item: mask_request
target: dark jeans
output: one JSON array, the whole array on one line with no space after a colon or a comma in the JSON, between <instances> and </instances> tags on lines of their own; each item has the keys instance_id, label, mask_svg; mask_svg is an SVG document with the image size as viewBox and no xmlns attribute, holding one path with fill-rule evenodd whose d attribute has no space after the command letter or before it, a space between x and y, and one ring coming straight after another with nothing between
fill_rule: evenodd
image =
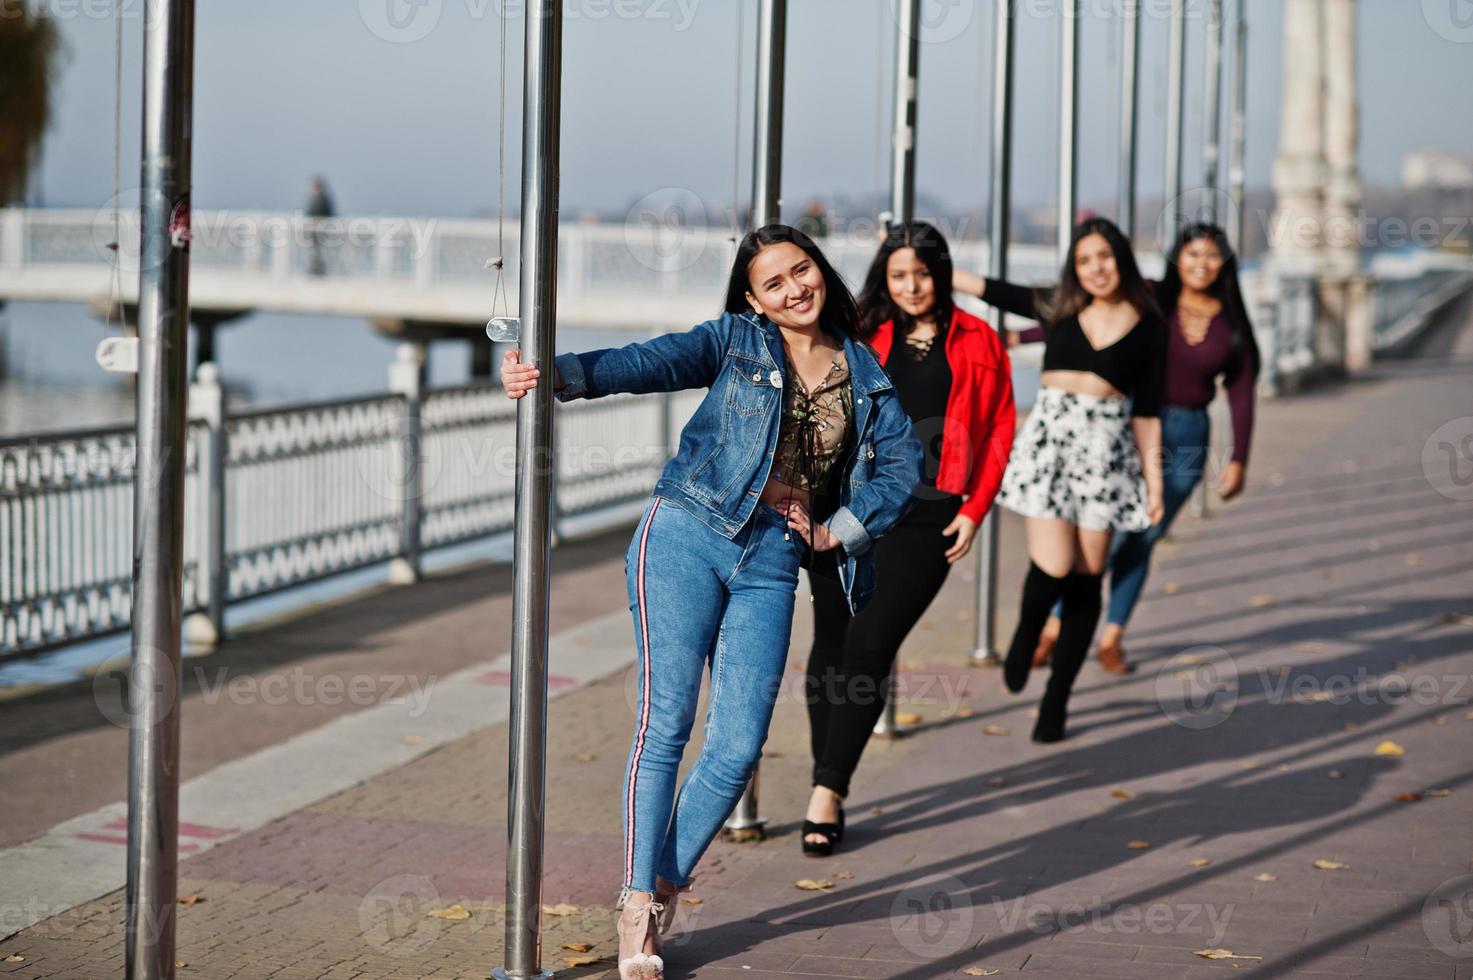
<instances>
[{"instance_id":1,"label":"dark jeans","mask_svg":"<svg viewBox=\"0 0 1473 980\"><path fill-rule=\"evenodd\" d=\"M875 543L876 592L859 616L851 617L841 587L835 582L815 575L811 578L814 600L815 637L807 666L806 688L814 762L813 783L847 797L851 778L874 727L884 709L888 692L888 679L901 644L938 593L951 569L943 554L955 541L955 536L940 534L956 515L962 499L951 495L939 500L917 500L902 522Z\"/></svg>"}]
</instances>

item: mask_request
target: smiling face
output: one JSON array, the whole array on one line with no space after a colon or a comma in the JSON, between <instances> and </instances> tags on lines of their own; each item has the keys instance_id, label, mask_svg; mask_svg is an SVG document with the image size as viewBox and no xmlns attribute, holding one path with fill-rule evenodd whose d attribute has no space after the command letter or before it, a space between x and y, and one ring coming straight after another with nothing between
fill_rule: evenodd
<instances>
[{"instance_id":1,"label":"smiling face","mask_svg":"<svg viewBox=\"0 0 1473 980\"><path fill-rule=\"evenodd\" d=\"M1074 257L1075 272L1083 288L1095 299L1108 299L1114 296L1119 289L1121 281L1114 253L1105 237L1097 233L1085 236L1077 244Z\"/></svg>"},{"instance_id":2,"label":"smiling face","mask_svg":"<svg viewBox=\"0 0 1473 980\"><path fill-rule=\"evenodd\" d=\"M933 313L936 302L936 289L933 277L927 266L921 262L913 248L901 248L892 253L887 262L886 276L889 293L895 305L912 318L921 318Z\"/></svg>"},{"instance_id":3,"label":"smiling face","mask_svg":"<svg viewBox=\"0 0 1473 980\"><path fill-rule=\"evenodd\" d=\"M754 310L780 327L801 330L812 329L818 325L826 294L826 285L821 272L811 257L794 243L783 242L764 247L752 260L748 267L749 289L745 295Z\"/></svg>"},{"instance_id":4,"label":"smiling face","mask_svg":"<svg viewBox=\"0 0 1473 980\"><path fill-rule=\"evenodd\" d=\"M1225 259L1215 242L1210 238L1198 238L1185 245L1178 256L1177 266L1183 285L1199 292L1206 292L1215 284L1225 263Z\"/></svg>"}]
</instances>

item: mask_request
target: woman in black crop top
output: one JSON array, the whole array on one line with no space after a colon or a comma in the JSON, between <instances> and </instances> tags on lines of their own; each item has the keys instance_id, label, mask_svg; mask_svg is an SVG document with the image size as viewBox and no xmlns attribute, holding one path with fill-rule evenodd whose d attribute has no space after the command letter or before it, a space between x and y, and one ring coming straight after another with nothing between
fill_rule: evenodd
<instances>
[{"instance_id":1,"label":"woman in black crop top","mask_svg":"<svg viewBox=\"0 0 1473 980\"><path fill-rule=\"evenodd\" d=\"M1046 296L1003 283L988 283L987 300L1002 309L1045 321L1046 347L1039 396L1012 450L998 503L1024 516L1031 566L1024 584L1018 624L1007 654L1004 674L1009 691L1019 692L1026 683L1039 637L1055 601L1062 600L1060 632L1033 739L1043 743L1063 739L1068 697L1095 632L1101 610L1101 580L1115 531L1141 531L1160 521L1163 511L1159 416L1167 336L1151 290L1141 276L1126 238L1114 223L1096 217L1076 227L1059 286Z\"/></svg>"}]
</instances>

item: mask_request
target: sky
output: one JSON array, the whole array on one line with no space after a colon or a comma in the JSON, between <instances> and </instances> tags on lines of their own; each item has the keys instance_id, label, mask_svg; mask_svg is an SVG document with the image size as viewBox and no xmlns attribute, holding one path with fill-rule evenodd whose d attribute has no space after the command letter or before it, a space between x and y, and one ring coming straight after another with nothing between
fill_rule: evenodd
<instances>
[{"instance_id":1,"label":"sky","mask_svg":"<svg viewBox=\"0 0 1473 980\"><path fill-rule=\"evenodd\" d=\"M195 208L293 209L303 206L310 175L325 174L342 213L465 216L491 211L497 203L501 34L506 14L506 197L513 206L519 195L523 0L197 0L193 164ZM713 213L750 188L756 0L565 0L561 194L563 215L628 208L647 196L689 189ZM868 197L887 190L896 0L790 0L783 196L789 218L813 198ZM1367 183L1397 184L1404 152L1431 146L1473 152L1473 16L1467 0L1359 0L1361 167ZM924 0L916 177L921 198L955 210L979 206L988 195L993 0ZM100 207L110 201L114 185L114 24L110 0L41 0L61 26L67 50L35 197L50 206ZM1060 0L1019 0L1014 199L1019 206L1050 205L1057 195ZM1112 201L1119 171L1119 0L1082 0L1081 200ZM1282 0L1244 0L1249 21L1248 178L1250 187L1268 187L1279 130ZM1157 197L1164 172L1167 0L1143 0L1139 193ZM123 0L121 188L137 186L143 0ZM1190 0L1186 182L1199 179L1206 0Z\"/></svg>"}]
</instances>

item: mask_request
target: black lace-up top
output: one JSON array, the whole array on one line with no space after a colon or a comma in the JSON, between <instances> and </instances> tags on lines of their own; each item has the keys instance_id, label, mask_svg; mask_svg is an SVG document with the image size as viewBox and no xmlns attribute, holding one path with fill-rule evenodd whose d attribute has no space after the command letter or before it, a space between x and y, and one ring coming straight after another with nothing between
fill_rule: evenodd
<instances>
[{"instance_id":1,"label":"black lace-up top","mask_svg":"<svg viewBox=\"0 0 1473 980\"><path fill-rule=\"evenodd\" d=\"M793 488L811 492L820 492L834 464L842 452L853 412L850 376L844 352L839 350L827 375L812 392L807 391L797 371L789 372L793 382L785 387L783 411L771 477Z\"/></svg>"}]
</instances>

